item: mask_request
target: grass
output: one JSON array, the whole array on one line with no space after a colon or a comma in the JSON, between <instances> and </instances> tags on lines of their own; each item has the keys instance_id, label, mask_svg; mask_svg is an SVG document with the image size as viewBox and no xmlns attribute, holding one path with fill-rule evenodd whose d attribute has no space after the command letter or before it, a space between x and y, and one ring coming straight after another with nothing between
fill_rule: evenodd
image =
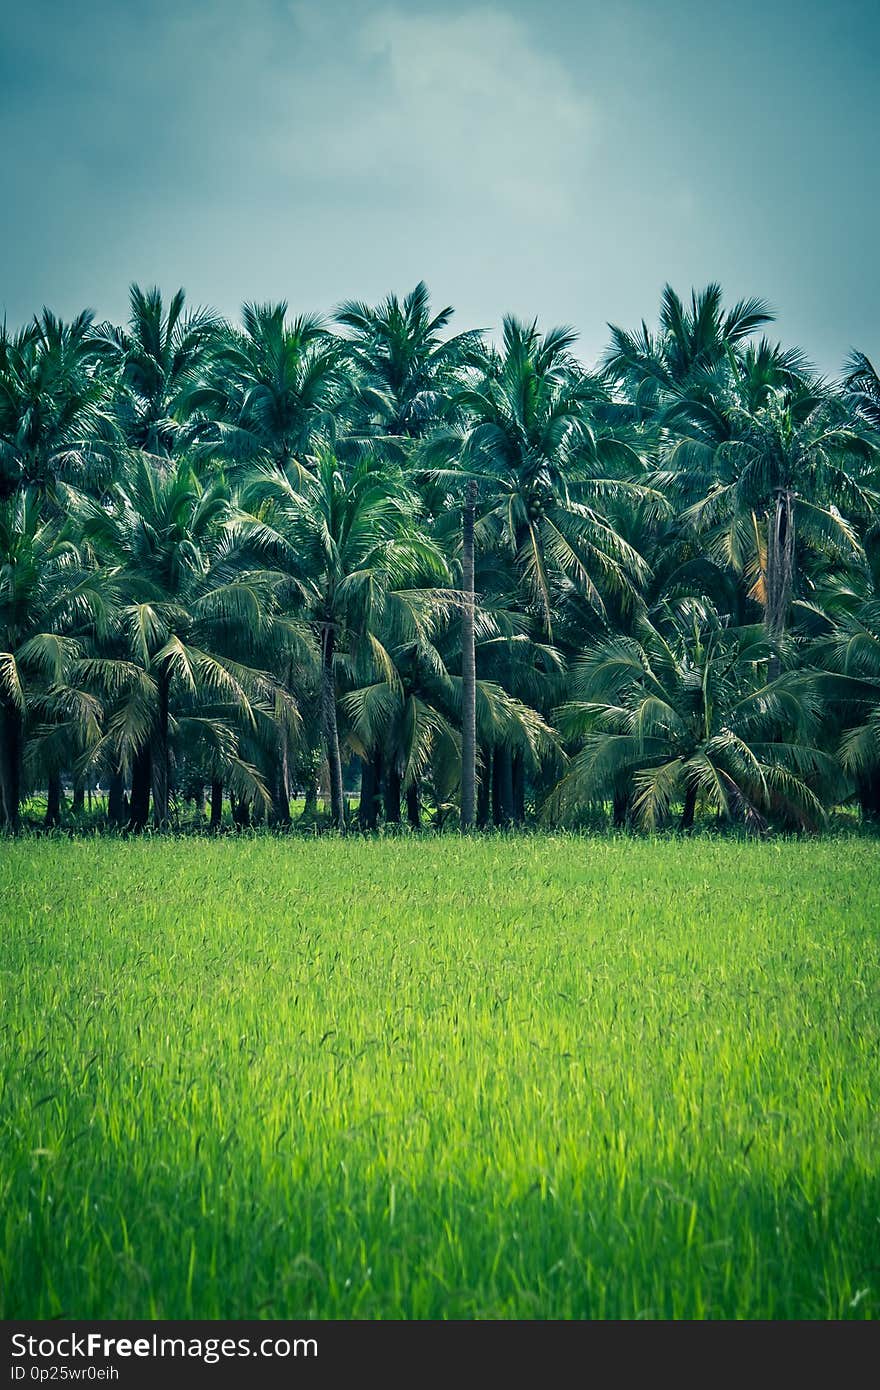
<instances>
[{"instance_id":1,"label":"grass","mask_svg":"<svg viewBox=\"0 0 880 1390\"><path fill-rule=\"evenodd\" d=\"M0 844L0 1310L7 1317L875 1317L880 1301L878 1064L880 879L877 841L630 840L543 836L463 840L455 836L369 840L247 838L215 840L24 839Z\"/></svg>"}]
</instances>

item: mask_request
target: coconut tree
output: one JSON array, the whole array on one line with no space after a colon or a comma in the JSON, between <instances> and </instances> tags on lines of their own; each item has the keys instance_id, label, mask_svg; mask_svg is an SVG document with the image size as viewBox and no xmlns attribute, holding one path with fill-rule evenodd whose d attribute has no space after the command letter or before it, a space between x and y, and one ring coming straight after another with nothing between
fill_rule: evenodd
<instances>
[{"instance_id":1,"label":"coconut tree","mask_svg":"<svg viewBox=\"0 0 880 1390\"><path fill-rule=\"evenodd\" d=\"M346 468L330 450L323 449L306 472L292 463L285 469L264 466L254 469L242 491L242 509L234 527L238 543L251 547L270 571L288 580L287 610L310 626L320 668L321 720L329 771L332 821L337 830L345 830L338 696L338 685L343 679L360 680L366 671L381 672L392 684L396 679L393 660L379 633L415 630L420 607L437 601L426 591L431 583L447 583L448 570L441 552L415 525L416 498L400 473L374 455L365 455Z\"/></svg>"},{"instance_id":2,"label":"coconut tree","mask_svg":"<svg viewBox=\"0 0 880 1390\"><path fill-rule=\"evenodd\" d=\"M624 609L638 604L638 588L648 574L644 561L608 520L611 499L646 500L649 492L633 479L643 469L638 450L613 418L613 402L602 384L581 369L570 353L576 335L561 327L542 335L534 323L527 325L511 317L505 319L502 349L488 353L481 372L454 399L459 419L419 451L429 477L470 478L462 523L463 671L468 680L465 703L467 722L462 783L465 825L471 824L475 762L469 731L473 701L473 656L471 568L471 524L474 546L511 565L519 592L518 602L536 615L538 635L550 640L558 618L572 598L583 596L603 623L607 617L607 600ZM652 494L655 506L664 506L658 494ZM454 467L443 470L444 459Z\"/></svg>"},{"instance_id":3,"label":"coconut tree","mask_svg":"<svg viewBox=\"0 0 880 1390\"><path fill-rule=\"evenodd\" d=\"M774 318L768 305L758 297L741 300L725 313L721 286L714 282L699 292L692 290L689 308L668 283L662 293L658 331L652 332L643 320L639 331L634 333L609 324L612 340L603 360L604 370L611 379L621 384L641 412L651 415L682 394L687 394L694 381L744 349L749 339Z\"/></svg>"},{"instance_id":4,"label":"coconut tree","mask_svg":"<svg viewBox=\"0 0 880 1390\"><path fill-rule=\"evenodd\" d=\"M844 390L850 404L860 418L874 430L880 430L880 376L869 357L861 352L853 351L847 361L845 368Z\"/></svg>"},{"instance_id":5,"label":"coconut tree","mask_svg":"<svg viewBox=\"0 0 880 1390\"><path fill-rule=\"evenodd\" d=\"M114 574L87 564L66 527L42 514L38 492L28 489L0 503L0 825L15 830L19 822L26 752L34 755L34 741L40 744L41 756L30 759L57 779L59 741L65 754L80 753L96 743L101 733L102 705L88 687L92 639L101 635L111 620Z\"/></svg>"},{"instance_id":6,"label":"coconut tree","mask_svg":"<svg viewBox=\"0 0 880 1390\"><path fill-rule=\"evenodd\" d=\"M92 335L92 317L87 311L65 324L46 309L28 328L13 334L0 326L0 499L20 487L38 488L44 494L58 478L87 481L98 463L106 462L107 447L113 436L112 423L106 407L106 384L96 369L97 356Z\"/></svg>"},{"instance_id":7,"label":"coconut tree","mask_svg":"<svg viewBox=\"0 0 880 1390\"><path fill-rule=\"evenodd\" d=\"M773 653L769 668L771 679L780 669L779 647L785 631L792 597L797 591L805 552L833 555L843 562L857 558L859 546L856 522L867 523L877 506L876 486L880 454L869 433L856 424L840 399L825 388L801 383L789 388L769 388L757 405L743 399L739 375L734 375L727 393L716 396L711 408L678 420L684 435L672 446L663 480L674 494L686 498L701 494L683 512L684 523L708 534L712 553L735 570L752 577L752 593L763 605L766 631Z\"/></svg>"},{"instance_id":8,"label":"coconut tree","mask_svg":"<svg viewBox=\"0 0 880 1390\"><path fill-rule=\"evenodd\" d=\"M808 602L794 604L794 619L801 639L806 641L800 678L807 697L819 693L832 713L825 734L836 742L843 770L852 779L865 821L880 821L880 527L873 525L864 537L864 565L826 573Z\"/></svg>"},{"instance_id":9,"label":"coconut tree","mask_svg":"<svg viewBox=\"0 0 880 1390\"><path fill-rule=\"evenodd\" d=\"M270 463L282 469L310 457L318 439L335 434L338 413L348 390L344 345L330 334L319 316L305 314L290 319L286 302L271 304L247 304L242 308L243 330L228 329L205 384L189 396L190 407L209 413L219 432L210 447L215 454L239 464Z\"/></svg>"},{"instance_id":10,"label":"coconut tree","mask_svg":"<svg viewBox=\"0 0 880 1390\"><path fill-rule=\"evenodd\" d=\"M462 469L477 479L480 517L476 531L476 544L510 554L522 585L523 597L540 612L546 634L551 633L555 606L571 589L583 591L599 612L604 613L604 596L612 594L623 604L635 602L646 568L637 553L617 534L604 516L605 504L612 497L644 498L648 493L629 477L642 471L641 459L631 442L605 423L601 412L610 401L600 383L580 369L569 353L575 335L568 329L553 329L546 336L510 317L505 320L503 350L489 355L483 380L461 392L455 405L468 416L457 451ZM433 447L449 448L449 435Z\"/></svg>"},{"instance_id":11,"label":"coconut tree","mask_svg":"<svg viewBox=\"0 0 880 1390\"><path fill-rule=\"evenodd\" d=\"M262 713L292 724L297 711L270 671L257 663L273 640L271 584L260 573L237 570L223 523L229 519L230 497L222 475L202 483L185 457L156 470L151 456L137 450L126 453L108 498L99 504L86 497L77 499L85 539L123 568L125 588L114 631L113 692L117 698L98 754L132 772L132 823L137 829L146 822L151 789L157 825L169 824L174 747L200 746L208 763L225 768L228 783L240 797L264 801L268 794L261 776L239 752L242 729L254 730Z\"/></svg>"},{"instance_id":12,"label":"coconut tree","mask_svg":"<svg viewBox=\"0 0 880 1390\"><path fill-rule=\"evenodd\" d=\"M108 369L118 374L114 404L117 421L127 444L162 460L185 451L205 430L205 421L195 413L196 394L212 356L221 341L223 321L213 310L202 308L186 311L185 291L179 288L166 307L158 287L143 290L136 283L130 287L130 318L126 327L103 324L96 329L91 340Z\"/></svg>"},{"instance_id":13,"label":"coconut tree","mask_svg":"<svg viewBox=\"0 0 880 1390\"><path fill-rule=\"evenodd\" d=\"M681 806L679 827L690 830L700 798L723 818L761 831L770 815L803 828L818 826L825 817L820 793L840 787L835 757L811 741L821 717L820 701L784 676L768 686L765 673L770 653L763 627L729 628L709 604L695 600L670 612L662 623L641 622L637 637L612 637L596 644L572 668L571 698L557 711L558 728L575 749L570 764L544 809L548 817L625 792L635 823L650 829L665 825L676 802Z\"/></svg>"},{"instance_id":14,"label":"coconut tree","mask_svg":"<svg viewBox=\"0 0 880 1390\"><path fill-rule=\"evenodd\" d=\"M370 435L395 439L419 439L448 414L449 399L461 385L460 368L480 346L481 339L478 331L442 336L454 313L451 307L432 313L427 286L421 281L402 301L393 293L375 307L353 300L340 305L334 319L348 330L352 356L359 373L354 406L362 427Z\"/></svg>"}]
</instances>

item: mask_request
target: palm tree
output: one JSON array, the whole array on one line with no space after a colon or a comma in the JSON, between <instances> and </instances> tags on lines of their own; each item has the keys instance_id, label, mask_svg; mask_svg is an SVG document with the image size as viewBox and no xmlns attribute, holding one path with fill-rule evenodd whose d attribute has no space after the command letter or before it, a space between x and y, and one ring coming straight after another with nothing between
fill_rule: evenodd
<instances>
[{"instance_id":1,"label":"palm tree","mask_svg":"<svg viewBox=\"0 0 880 1390\"><path fill-rule=\"evenodd\" d=\"M0 327L0 499L21 487L50 488L58 478L85 480L96 462L105 458L107 444L112 438L112 425L105 407L106 386L97 371L91 314L84 312L67 325L45 309L28 328L14 334Z\"/></svg>"},{"instance_id":2,"label":"palm tree","mask_svg":"<svg viewBox=\"0 0 880 1390\"><path fill-rule=\"evenodd\" d=\"M26 750L33 754L36 740L41 752L33 759L54 775L65 762L57 756L58 733L66 755L72 747L80 754L100 738L102 706L88 688L90 639L103 631L109 621L114 575L86 563L62 524L42 516L39 495L32 488L0 503L0 825L14 830L19 824Z\"/></svg>"},{"instance_id":3,"label":"palm tree","mask_svg":"<svg viewBox=\"0 0 880 1390\"><path fill-rule=\"evenodd\" d=\"M230 496L221 475L201 484L186 457L157 472L146 453L134 449L126 457L107 502L99 504L85 497L77 501L85 538L124 569L126 592L117 617L113 692L118 698L97 754L132 774L132 825L138 829L146 822L151 788L156 822L161 826L169 824L174 744L200 747L209 765L222 770L237 796L264 802L269 796L257 770L240 753L241 733L257 727L261 714L291 725L297 712L271 672L251 663L265 655L273 637L271 584L259 573L238 571L230 561L231 544L223 529L230 516Z\"/></svg>"},{"instance_id":4,"label":"palm tree","mask_svg":"<svg viewBox=\"0 0 880 1390\"><path fill-rule=\"evenodd\" d=\"M694 381L741 351L750 338L774 317L764 300L753 298L740 301L725 313L723 307L723 291L716 282L698 293L692 289L690 307L686 306L668 283L663 289L658 333L652 333L643 320L639 333L633 333L609 324L612 342L604 357L604 369L610 378L625 387L630 398L642 412L650 414L689 390Z\"/></svg>"},{"instance_id":5,"label":"palm tree","mask_svg":"<svg viewBox=\"0 0 880 1390\"><path fill-rule=\"evenodd\" d=\"M285 470L264 466L255 470L244 488L236 532L239 542L251 546L267 568L288 578L288 610L310 624L320 669L321 719L330 779L332 825L344 832L345 824L337 684L345 672L355 679L367 672L380 672L393 684L396 679L393 660L378 634L382 629L405 632L417 626L419 608L431 598L424 593L424 583L448 580L447 566L438 548L419 530L414 521L416 499L401 475L373 455L365 455L347 469L325 448L306 472L292 464Z\"/></svg>"},{"instance_id":6,"label":"palm tree","mask_svg":"<svg viewBox=\"0 0 880 1390\"><path fill-rule=\"evenodd\" d=\"M877 447L866 432L855 425L841 400L825 389L800 383L787 389L769 388L758 405L743 401L736 376L728 393L681 427L688 432L671 448L665 482L678 496L699 496L682 514L687 525L709 532L713 551L740 572L750 570L754 580L752 592L763 604L766 630L771 649L770 679L780 670L779 646L785 630L792 596L798 587L799 549L804 547L851 561L858 557L859 545L854 520L870 518L876 505Z\"/></svg>"},{"instance_id":7,"label":"palm tree","mask_svg":"<svg viewBox=\"0 0 880 1390\"><path fill-rule=\"evenodd\" d=\"M641 499L647 494L628 478L643 468L638 454L629 441L604 423L601 410L610 402L601 385L578 367L569 351L575 337L569 329L555 329L541 336L535 324L525 325L510 317L505 320L503 352L490 355L483 380L460 393L456 405L467 417L459 453L462 470L478 479L482 499L476 541L486 547L510 554L527 599L540 612L546 633L552 632L554 608L571 590L583 592L601 615L605 613L603 591L626 605L636 601L638 584L647 574L639 555L618 536L603 514L605 500L619 495Z\"/></svg>"},{"instance_id":8,"label":"palm tree","mask_svg":"<svg viewBox=\"0 0 880 1390\"><path fill-rule=\"evenodd\" d=\"M815 698L804 699L803 690L782 678L768 687L762 674L769 654L763 628L727 628L712 607L697 599L669 613L662 624L641 623L638 637L614 637L598 643L573 667L571 699L557 711L558 727L578 749L544 811L554 817L575 807L624 793L636 822L651 830L665 824L675 801L681 805L680 828L691 829L700 796L723 818L762 831L768 814L800 827L816 827L825 817L819 793L840 784L834 757L808 741L819 725L821 708Z\"/></svg>"},{"instance_id":9,"label":"palm tree","mask_svg":"<svg viewBox=\"0 0 880 1390\"><path fill-rule=\"evenodd\" d=\"M349 330L353 359L361 374L354 406L368 435L407 439L422 438L447 415L449 398L459 388L461 367L480 346L480 332L470 331L447 337L441 336L453 314L451 306L433 314L430 308L428 288L421 281L402 301L393 293L374 308L356 300L343 303L336 312L335 320Z\"/></svg>"},{"instance_id":10,"label":"palm tree","mask_svg":"<svg viewBox=\"0 0 880 1390\"><path fill-rule=\"evenodd\" d=\"M843 770L853 780L864 820L880 822L880 529L875 522L864 539L865 566L825 575L811 601L796 605L798 627L808 643L800 676L808 699L818 693L833 713L827 732L836 741Z\"/></svg>"},{"instance_id":11,"label":"palm tree","mask_svg":"<svg viewBox=\"0 0 880 1390\"><path fill-rule=\"evenodd\" d=\"M857 415L863 419L868 426L875 430L880 430L880 378L871 360L863 353L854 350L850 356L845 367L844 391Z\"/></svg>"},{"instance_id":12,"label":"palm tree","mask_svg":"<svg viewBox=\"0 0 880 1390\"><path fill-rule=\"evenodd\" d=\"M205 385L190 396L190 406L209 412L220 432L211 450L239 464L270 463L283 470L291 462L303 463L323 436L334 436L338 414L347 389L343 345L328 332L318 315L302 315L289 320L287 303L243 306L243 331L229 330Z\"/></svg>"},{"instance_id":13,"label":"palm tree","mask_svg":"<svg viewBox=\"0 0 880 1390\"><path fill-rule=\"evenodd\" d=\"M471 829L474 823L476 796L477 762L476 721L476 700L477 690L475 624L475 523L478 492L476 478L467 481L462 526L462 614L461 629L462 651L462 723L460 824L463 831Z\"/></svg>"},{"instance_id":14,"label":"palm tree","mask_svg":"<svg viewBox=\"0 0 880 1390\"><path fill-rule=\"evenodd\" d=\"M94 331L93 343L107 365L118 373L119 385L115 404L117 417L126 443L162 461L186 450L204 429L204 421L195 416L196 392L221 337L223 322L213 311L202 307L185 313L185 290L176 291L166 309L159 288L143 290L135 283L130 287L130 319L126 328L104 324Z\"/></svg>"},{"instance_id":15,"label":"palm tree","mask_svg":"<svg viewBox=\"0 0 880 1390\"><path fill-rule=\"evenodd\" d=\"M467 679L462 780L464 826L472 823L476 758L469 732L473 702L474 645L471 624L471 521L475 546L511 565L521 604L534 613L542 635L550 639L556 622L576 596L584 597L602 623L607 620L606 600L624 609L638 604L638 588L648 575L644 562L607 519L610 500L644 500L649 494L631 477L643 469L639 454L615 418L614 405L602 384L581 369L570 354L575 334L561 327L541 336L535 323L526 326L510 316L505 320L502 351L489 353L478 378L454 397L454 410L462 420L428 442L421 451L422 463L431 478L470 479L463 519L463 566L462 670ZM437 468L445 459L455 467Z\"/></svg>"}]
</instances>

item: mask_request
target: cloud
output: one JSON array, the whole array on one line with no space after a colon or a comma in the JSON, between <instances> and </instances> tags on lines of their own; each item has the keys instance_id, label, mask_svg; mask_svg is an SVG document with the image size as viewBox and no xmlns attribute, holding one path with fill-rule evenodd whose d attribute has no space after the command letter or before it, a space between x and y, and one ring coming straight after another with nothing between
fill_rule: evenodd
<instances>
[{"instance_id":1,"label":"cloud","mask_svg":"<svg viewBox=\"0 0 880 1390\"><path fill-rule=\"evenodd\" d=\"M278 151L290 170L329 181L348 180L418 198L443 198L499 209L535 222L568 214L574 205L573 194L595 138L594 112L561 60L537 47L527 25L512 15L493 8L475 8L454 14L387 7L369 13L341 36L341 54L294 96L287 143L281 138ZM311 5L292 9L307 42L320 39ZM309 113L311 130L307 146L295 140L296 109Z\"/></svg>"}]
</instances>

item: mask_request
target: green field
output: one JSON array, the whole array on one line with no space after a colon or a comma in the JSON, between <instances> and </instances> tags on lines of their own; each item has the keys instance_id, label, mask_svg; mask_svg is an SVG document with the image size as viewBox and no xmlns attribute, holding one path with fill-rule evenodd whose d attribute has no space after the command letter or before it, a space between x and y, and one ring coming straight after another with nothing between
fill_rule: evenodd
<instances>
[{"instance_id":1,"label":"green field","mask_svg":"<svg viewBox=\"0 0 880 1390\"><path fill-rule=\"evenodd\" d=\"M772 842L453 836L424 839L38 840L0 842L0 1245L0 1310L6 1317L876 1317L880 1303L880 1124L878 1120L880 845L868 839Z\"/></svg>"}]
</instances>

